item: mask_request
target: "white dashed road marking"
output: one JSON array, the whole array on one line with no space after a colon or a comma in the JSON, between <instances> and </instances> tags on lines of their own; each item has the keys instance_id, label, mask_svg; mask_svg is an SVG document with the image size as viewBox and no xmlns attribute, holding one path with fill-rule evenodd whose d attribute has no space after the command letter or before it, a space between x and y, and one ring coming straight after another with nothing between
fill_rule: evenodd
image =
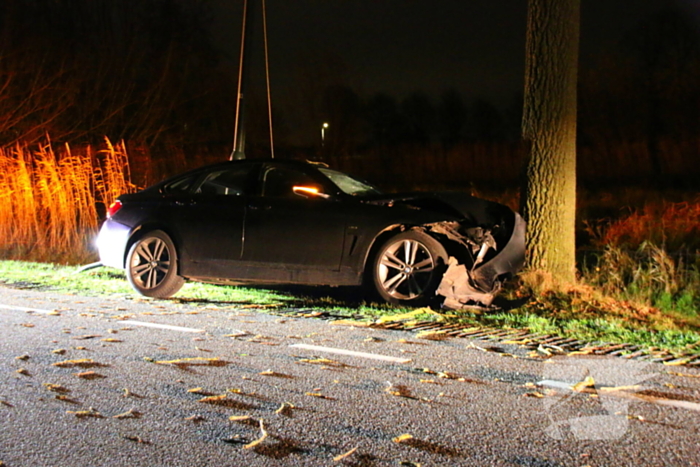
<instances>
[{"instance_id":1,"label":"white dashed road marking","mask_svg":"<svg viewBox=\"0 0 700 467\"><path fill-rule=\"evenodd\" d=\"M164 329L183 332L200 333L205 332L204 330L200 329L191 328L176 326L161 324L146 322L137 321L131 320L123 320L125 321L120 321L121 323L139 326Z\"/></svg>"},{"instance_id":2,"label":"white dashed road marking","mask_svg":"<svg viewBox=\"0 0 700 467\"><path fill-rule=\"evenodd\" d=\"M37 313L44 314L56 314L56 310L50 310L40 309L25 307L18 306L0 305L1 310L2 309L15 310L20 311Z\"/></svg>"},{"instance_id":3,"label":"white dashed road marking","mask_svg":"<svg viewBox=\"0 0 700 467\"><path fill-rule=\"evenodd\" d=\"M393 357L362 352L358 352L349 350L303 344L295 344L290 346L291 347L299 348L309 350L345 355L358 357L379 360L388 361L398 363L407 363L411 361L411 359Z\"/></svg>"}]
</instances>

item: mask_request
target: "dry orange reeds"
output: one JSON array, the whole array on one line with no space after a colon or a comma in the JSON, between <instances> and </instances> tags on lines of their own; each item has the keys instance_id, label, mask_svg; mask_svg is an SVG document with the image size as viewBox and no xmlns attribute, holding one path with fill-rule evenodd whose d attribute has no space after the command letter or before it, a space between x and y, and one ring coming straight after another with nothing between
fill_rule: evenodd
<instances>
[{"instance_id":1,"label":"dry orange reeds","mask_svg":"<svg viewBox=\"0 0 700 467\"><path fill-rule=\"evenodd\" d=\"M129 181L128 159L123 142L115 146L107 139L104 149L94 152L88 145L75 154L67 144L56 152L50 142L31 150L26 146L18 144L10 148L0 148L0 184L3 188L0 192L0 252L4 258L76 262L84 261L92 256L88 240L95 235L99 222L97 205L108 206L118 195L135 189Z\"/></svg>"}]
</instances>

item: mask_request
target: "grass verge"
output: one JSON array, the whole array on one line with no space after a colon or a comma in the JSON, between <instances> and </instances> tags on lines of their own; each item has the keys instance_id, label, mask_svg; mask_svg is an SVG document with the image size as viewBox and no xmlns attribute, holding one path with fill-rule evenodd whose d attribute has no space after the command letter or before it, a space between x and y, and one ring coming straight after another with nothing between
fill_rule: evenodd
<instances>
[{"instance_id":1,"label":"grass verge","mask_svg":"<svg viewBox=\"0 0 700 467\"><path fill-rule=\"evenodd\" d=\"M321 315L367 322L410 321L436 321L508 328L526 329L530 332L565 336L592 342L627 343L679 352L700 350L700 319L695 315L665 313L651 307L606 298L591 288L582 286L563 292L539 292L522 282L503 292L501 304L507 311L454 311L421 309L416 310L386 305L364 303L356 288L304 287L282 287L272 288L232 286L220 286L188 282L173 299L191 303L233 305L277 312L291 311L305 313L309 316ZM0 282L7 285L83 294L91 296L114 295L135 296L121 271L108 268L100 268L79 272L77 267L17 261L0 261Z\"/></svg>"}]
</instances>

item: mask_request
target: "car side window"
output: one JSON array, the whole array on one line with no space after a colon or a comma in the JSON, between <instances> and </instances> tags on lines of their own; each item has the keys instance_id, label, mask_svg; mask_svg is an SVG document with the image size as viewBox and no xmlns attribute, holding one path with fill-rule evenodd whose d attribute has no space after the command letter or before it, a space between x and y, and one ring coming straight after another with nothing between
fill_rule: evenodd
<instances>
[{"instance_id":1,"label":"car side window","mask_svg":"<svg viewBox=\"0 0 700 467\"><path fill-rule=\"evenodd\" d=\"M164 187L163 192L169 194L183 194L189 192L198 176L194 175L183 178L177 180L169 184Z\"/></svg>"},{"instance_id":2,"label":"car side window","mask_svg":"<svg viewBox=\"0 0 700 467\"><path fill-rule=\"evenodd\" d=\"M195 191L196 194L213 195L238 196L251 194L250 171L250 167L237 167L210 172Z\"/></svg>"},{"instance_id":3,"label":"car side window","mask_svg":"<svg viewBox=\"0 0 700 467\"><path fill-rule=\"evenodd\" d=\"M268 167L263 174L263 185L262 196L267 197L295 197L293 190L293 186L314 185L319 185L312 178L303 172L285 167Z\"/></svg>"}]
</instances>

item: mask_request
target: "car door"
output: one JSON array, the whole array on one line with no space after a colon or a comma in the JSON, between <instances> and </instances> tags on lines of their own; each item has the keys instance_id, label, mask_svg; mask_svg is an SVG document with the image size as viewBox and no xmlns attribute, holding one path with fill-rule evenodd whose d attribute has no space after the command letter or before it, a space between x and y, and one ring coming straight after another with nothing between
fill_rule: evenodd
<instances>
[{"instance_id":1,"label":"car door","mask_svg":"<svg viewBox=\"0 0 700 467\"><path fill-rule=\"evenodd\" d=\"M170 223L175 226L182 251L181 272L192 277L205 277L216 278L229 277L231 268L241 259L244 223L247 203L254 186L257 166L248 164L217 168L201 176L191 190L187 197L180 196L172 202L177 206L172 212Z\"/></svg>"},{"instance_id":2,"label":"car door","mask_svg":"<svg viewBox=\"0 0 700 467\"><path fill-rule=\"evenodd\" d=\"M265 164L261 169L259 179L259 196L249 199L245 228L242 259L254 266L302 269L311 269L335 271L339 269L343 246L345 225L341 202L334 197L324 197L323 192L328 189L319 176L314 176L298 168L272 164ZM323 195L303 195L305 189L319 189ZM294 187L303 188L295 193Z\"/></svg>"}]
</instances>

